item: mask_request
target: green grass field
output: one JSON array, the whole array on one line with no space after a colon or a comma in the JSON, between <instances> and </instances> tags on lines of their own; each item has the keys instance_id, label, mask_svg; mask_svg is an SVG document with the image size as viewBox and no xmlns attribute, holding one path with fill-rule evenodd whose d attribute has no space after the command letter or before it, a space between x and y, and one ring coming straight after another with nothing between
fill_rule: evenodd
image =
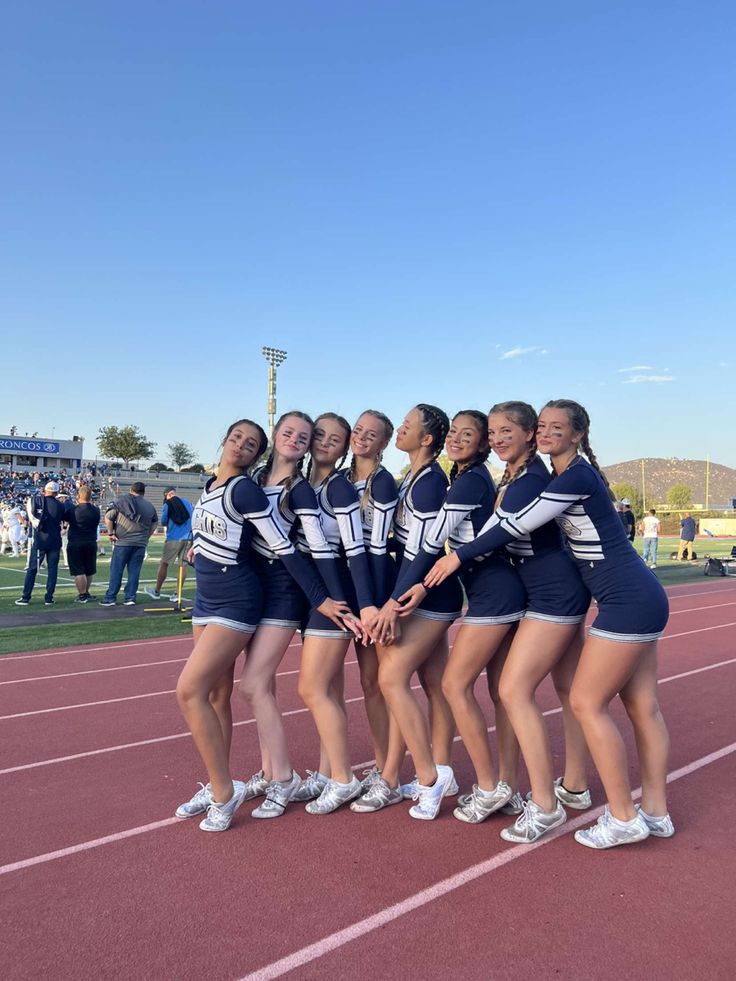
<instances>
[{"instance_id":1,"label":"green grass field","mask_svg":"<svg viewBox=\"0 0 736 981\"><path fill-rule=\"evenodd\" d=\"M25 558L13 559L7 555L0 557L0 623L3 615L42 615L47 610L74 610L77 615L73 623L8 627L0 630L0 655L30 650L101 643L119 640L149 638L190 633L191 626L174 613L153 613L128 619L111 617L108 621L91 621L84 616L88 607L74 602L77 593L67 569L60 567L54 608L46 608L43 604L43 590L46 579L44 572L38 574L31 604L27 607L15 607L14 602L21 594L24 572ZM695 543L698 561L679 563L670 559L670 554L677 549L677 538L661 538L659 548L657 575L664 586L703 579L703 561L706 556L726 556L730 554L733 540L700 540ZM154 585L163 545L163 536L154 536L141 575L141 588ZM110 557L109 553L98 558L98 571L92 591L95 596L102 597L108 576ZM138 602L151 607L165 608L171 604L149 600L139 591ZM193 579L184 586L183 598L191 602L194 592ZM164 587L164 592L175 593L177 580L170 576ZM641 554L642 542L639 537L635 543Z\"/></svg>"}]
</instances>

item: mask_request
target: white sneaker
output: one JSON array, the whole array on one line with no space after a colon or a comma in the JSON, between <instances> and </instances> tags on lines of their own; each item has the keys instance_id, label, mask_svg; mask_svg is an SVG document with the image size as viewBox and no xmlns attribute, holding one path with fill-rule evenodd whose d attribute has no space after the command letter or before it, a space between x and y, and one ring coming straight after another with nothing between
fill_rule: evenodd
<instances>
[{"instance_id":1,"label":"white sneaker","mask_svg":"<svg viewBox=\"0 0 736 981\"><path fill-rule=\"evenodd\" d=\"M497 811L507 803L513 795L513 790L507 783L499 781L493 791L484 791L475 783L468 802L456 808L453 813L454 817L466 823L480 824L493 813Z\"/></svg>"},{"instance_id":2,"label":"white sneaker","mask_svg":"<svg viewBox=\"0 0 736 981\"><path fill-rule=\"evenodd\" d=\"M595 849L607 849L615 846L639 842L647 838L651 832L639 811L633 820L625 822L620 821L612 816L607 805L604 812L593 826L576 831L574 837L577 842L587 847Z\"/></svg>"},{"instance_id":3,"label":"white sneaker","mask_svg":"<svg viewBox=\"0 0 736 981\"><path fill-rule=\"evenodd\" d=\"M299 787L293 796L291 801L298 802L305 802L314 800L320 796L330 779L318 771L307 770L307 776L301 782Z\"/></svg>"},{"instance_id":4,"label":"white sneaker","mask_svg":"<svg viewBox=\"0 0 736 981\"><path fill-rule=\"evenodd\" d=\"M574 792L567 790L563 785L563 777L559 777L554 782L554 793L558 800L567 807L578 810L584 810L590 808L592 804L590 791Z\"/></svg>"},{"instance_id":5,"label":"white sneaker","mask_svg":"<svg viewBox=\"0 0 736 981\"><path fill-rule=\"evenodd\" d=\"M305 809L307 813L315 815L323 815L333 812L346 803L355 799L361 794L362 784L354 775L349 784L343 784L330 779L318 798L305 805Z\"/></svg>"},{"instance_id":6,"label":"white sneaker","mask_svg":"<svg viewBox=\"0 0 736 981\"><path fill-rule=\"evenodd\" d=\"M366 794L376 782L381 779L381 772L375 764L374 766L363 770L362 773L363 778L361 782L361 794Z\"/></svg>"},{"instance_id":7,"label":"white sneaker","mask_svg":"<svg viewBox=\"0 0 736 981\"><path fill-rule=\"evenodd\" d=\"M523 798L519 792L515 791L505 805L498 809L499 814L514 816L519 815L523 809ZM463 794L458 797L458 806L463 807L470 803L473 794Z\"/></svg>"},{"instance_id":8,"label":"white sneaker","mask_svg":"<svg viewBox=\"0 0 736 981\"><path fill-rule=\"evenodd\" d=\"M649 830L650 835L660 837L672 837L675 832L674 825L668 813L663 816L651 816L642 809L640 805L636 805L636 809L645 822Z\"/></svg>"},{"instance_id":9,"label":"white sneaker","mask_svg":"<svg viewBox=\"0 0 736 981\"><path fill-rule=\"evenodd\" d=\"M429 787L417 783L415 796L416 804L410 808L409 813L412 817L421 820L433 820L438 814L442 800L454 778L453 770L448 765L436 764L437 777L435 783Z\"/></svg>"},{"instance_id":10,"label":"white sneaker","mask_svg":"<svg viewBox=\"0 0 736 981\"><path fill-rule=\"evenodd\" d=\"M143 592L150 597L157 600L161 599L161 593L150 587L145 587Z\"/></svg>"},{"instance_id":11,"label":"white sneaker","mask_svg":"<svg viewBox=\"0 0 736 981\"><path fill-rule=\"evenodd\" d=\"M269 781L265 777L262 769L251 776L245 783L245 788L244 801L246 801L266 794L269 785Z\"/></svg>"},{"instance_id":12,"label":"white sneaker","mask_svg":"<svg viewBox=\"0 0 736 981\"><path fill-rule=\"evenodd\" d=\"M196 816L206 811L212 802L212 797L211 784L203 784L199 783L200 788L189 801L183 803L175 810L175 816L180 819L184 819Z\"/></svg>"},{"instance_id":13,"label":"white sneaker","mask_svg":"<svg viewBox=\"0 0 736 981\"><path fill-rule=\"evenodd\" d=\"M251 817L262 819L267 819L279 817L283 814L288 804L301 783L301 777L293 770L291 779L285 783L273 780L268 785L265 801L251 813Z\"/></svg>"},{"instance_id":14,"label":"white sneaker","mask_svg":"<svg viewBox=\"0 0 736 981\"><path fill-rule=\"evenodd\" d=\"M516 821L511 827L503 829L500 833L501 838L507 841L515 843L531 843L547 832L565 823L567 815L560 801L554 811L546 812L530 799L523 801L523 809Z\"/></svg>"},{"instance_id":15,"label":"white sneaker","mask_svg":"<svg viewBox=\"0 0 736 981\"><path fill-rule=\"evenodd\" d=\"M200 829L210 832L216 832L225 831L229 828L235 813L243 802L245 784L240 781L233 781L234 792L230 800L224 804L220 804L212 800L208 808L206 817L199 824Z\"/></svg>"},{"instance_id":16,"label":"white sneaker","mask_svg":"<svg viewBox=\"0 0 736 981\"><path fill-rule=\"evenodd\" d=\"M383 778L379 777L377 781L373 783L369 790L358 799L353 801L350 806L351 811L358 813L372 813L397 803L402 803L404 799L399 787L391 788Z\"/></svg>"},{"instance_id":17,"label":"white sneaker","mask_svg":"<svg viewBox=\"0 0 736 981\"><path fill-rule=\"evenodd\" d=\"M418 783L418 779L416 774L409 783L399 785L399 789L404 800L411 800L416 798ZM445 797L456 796L459 792L459 787L453 775L452 779L444 795ZM471 795L465 795L469 798Z\"/></svg>"}]
</instances>

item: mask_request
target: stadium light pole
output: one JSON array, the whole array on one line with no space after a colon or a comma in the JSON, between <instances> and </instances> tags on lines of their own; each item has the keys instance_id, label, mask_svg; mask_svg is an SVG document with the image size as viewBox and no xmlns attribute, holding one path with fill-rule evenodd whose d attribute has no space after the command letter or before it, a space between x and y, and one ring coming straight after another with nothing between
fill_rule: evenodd
<instances>
[{"instance_id":1,"label":"stadium light pole","mask_svg":"<svg viewBox=\"0 0 736 981\"><path fill-rule=\"evenodd\" d=\"M276 388L277 368L287 359L287 351L267 346L263 346L262 352L269 365L268 374L268 394L267 405L269 436L272 432L275 424L276 406Z\"/></svg>"}]
</instances>

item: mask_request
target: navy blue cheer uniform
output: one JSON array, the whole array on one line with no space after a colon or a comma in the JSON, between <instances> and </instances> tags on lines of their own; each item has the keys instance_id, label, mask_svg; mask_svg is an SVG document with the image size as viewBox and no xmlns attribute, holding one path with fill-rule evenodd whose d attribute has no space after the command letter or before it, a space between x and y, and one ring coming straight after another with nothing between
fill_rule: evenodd
<instances>
[{"instance_id":1,"label":"navy blue cheer uniform","mask_svg":"<svg viewBox=\"0 0 736 981\"><path fill-rule=\"evenodd\" d=\"M453 552L474 539L493 512L496 490L490 473L482 462L458 475L450 487L441 509L428 532L419 553L409 567L403 569L392 597L396 600L411 586L422 581L442 551L446 540ZM463 566L459 574L468 598L468 608L463 624L483 626L516 622L525 616L526 594L521 580L503 553L499 551L486 556L481 556ZM428 593L428 599L436 592L436 587Z\"/></svg>"},{"instance_id":2,"label":"navy blue cheer uniform","mask_svg":"<svg viewBox=\"0 0 736 981\"><path fill-rule=\"evenodd\" d=\"M598 614L590 630L591 635L622 643L646 643L656 640L665 629L669 611L667 597L660 583L631 546L602 477L584 458L577 456L562 474L551 479L542 492L515 513L495 513L484 532L475 541L458 549L458 557L464 561L502 545L523 541L526 536L554 519L562 530L583 581L598 604Z\"/></svg>"},{"instance_id":3,"label":"navy blue cheer uniform","mask_svg":"<svg viewBox=\"0 0 736 981\"><path fill-rule=\"evenodd\" d=\"M583 621L590 605L590 594L564 545L560 530L556 522L552 520L517 539L507 543L505 547L526 589L528 596L526 618L565 624L575 624ZM540 457L536 455L526 466L523 472L502 488L495 512L495 521L510 518L543 493L552 478ZM481 534L491 525L485 524Z\"/></svg>"},{"instance_id":4,"label":"navy blue cheer uniform","mask_svg":"<svg viewBox=\"0 0 736 981\"><path fill-rule=\"evenodd\" d=\"M236 476L217 487L211 488L215 478L210 479L193 511L192 525L197 587L192 616L193 625L217 624L248 634L254 632L262 617L264 598L261 582L252 564L251 541L255 531L282 563L287 577L293 583L292 576L297 580L313 606L319 606L327 597L320 579L299 557L274 514L272 506L264 492L248 476Z\"/></svg>"},{"instance_id":5,"label":"navy blue cheer uniform","mask_svg":"<svg viewBox=\"0 0 736 981\"><path fill-rule=\"evenodd\" d=\"M356 489L349 481L344 472L336 472L315 490L320 514L322 530L326 541L332 551L340 578L343 596L353 611L358 613L360 609L375 605L368 558L365 550L359 500ZM311 636L350 639L354 636L350 631L342 629L314 609L310 614L303 632L304 636Z\"/></svg>"},{"instance_id":6,"label":"navy blue cheer uniform","mask_svg":"<svg viewBox=\"0 0 736 981\"><path fill-rule=\"evenodd\" d=\"M329 596L337 600L345 599L333 552L324 537L317 501L313 487L301 476L287 489L283 484L260 488L272 504L275 519L286 536L294 543L303 560L321 576ZM260 624L286 628L292 630L298 629L305 620L313 604L299 587L279 559L280 555L257 530L252 539L253 563L263 587L265 601Z\"/></svg>"},{"instance_id":7,"label":"navy blue cheer uniform","mask_svg":"<svg viewBox=\"0 0 736 981\"><path fill-rule=\"evenodd\" d=\"M360 501L360 510L365 547L367 551L373 586L375 605L381 608L390 595L396 579L396 564L393 557L388 550L388 542L393 526L393 518L398 502L398 493L395 479L383 466L379 466L374 474L366 480L355 481L354 486Z\"/></svg>"},{"instance_id":8,"label":"navy blue cheer uniform","mask_svg":"<svg viewBox=\"0 0 736 981\"><path fill-rule=\"evenodd\" d=\"M442 509L447 493L448 479L438 463L433 462L418 471L414 477L408 472L399 489L399 502L394 517L394 533L397 555L400 565L397 584L392 594L395 598L402 593L396 592L405 575L408 579L410 566L422 549L435 520ZM413 611L413 615L424 618L452 622L461 615L463 598L459 578L453 574L437 587L431 590L419 606Z\"/></svg>"}]
</instances>

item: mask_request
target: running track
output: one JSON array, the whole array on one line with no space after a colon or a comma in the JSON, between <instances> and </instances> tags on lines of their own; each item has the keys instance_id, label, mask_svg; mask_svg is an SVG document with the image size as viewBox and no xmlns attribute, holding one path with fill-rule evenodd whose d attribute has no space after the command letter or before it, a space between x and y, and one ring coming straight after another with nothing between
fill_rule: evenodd
<instances>
[{"instance_id":1,"label":"running track","mask_svg":"<svg viewBox=\"0 0 736 981\"><path fill-rule=\"evenodd\" d=\"M172 692L191 642L185 637L5 657L0 662L0 773L6 812L0 854L5 978L225 978L326 977L507 979L521 976L612 979L734 978L736 950L732 919L736 857L731 826L735 780L736 583L723 580L670 588L672 615L660 651L661 702L672 734L671 810L679 833L671 840L652 839L635 846L595 854L574 843L571 832L598 814L570 812L568 824L531 847L507 845L497 836L507 817L468 827L453 819L449 800L434 823L413 822L402 805L374 815L309 816L297 804L275 822L249 819L255 802L243 805L229 834L209 835L171 817L175 805L190 795L202 774ZM308 715L296 696L299 645L293 645L282 666L278 685L297 767L316 766L317 741ZM355 768L372 762L353 653L345 670ZM246 776L258 768L256 734L245 707L236 700L235 775ZM540 691L558 761L562 750L561 720L554 695L547 684ZM462 788L472 784L472 770L459 742L454 767ZM594 802L602 803L600 785L593 780Z\"/></svg>"}]
</instances>

